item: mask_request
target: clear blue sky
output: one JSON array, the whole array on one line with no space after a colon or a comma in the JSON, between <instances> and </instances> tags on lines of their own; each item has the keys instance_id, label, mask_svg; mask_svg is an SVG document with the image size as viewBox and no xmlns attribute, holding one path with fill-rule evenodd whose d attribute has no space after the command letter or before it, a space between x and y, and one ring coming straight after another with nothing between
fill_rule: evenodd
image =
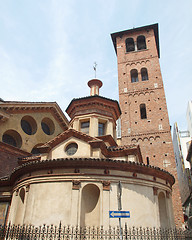
<instances>
[{"instance_id":1,"label":"clear blue sky","mask_svg":"<svg viewBox=\"0 0 192 240\"><path fill-rule=\"evenodd\" d=\"M164 83L171 126L176 120L181 129L185 129L185 119L187 102L192 99L192 78L191 74L192 52L192 0L186 0L133 0L46 0L0 0L0 97L5 100L16 101L56 101L64 112L72 98L80 97L89 95L88 80L94 78L93 64L96 60L98 64L97 77L104 82L100 94L109 98L118 99L117 68L116 56L111 40L110 33L151 24L159 23L160 51L161 56L160 61Z\"/></svg>"}]
</instances>

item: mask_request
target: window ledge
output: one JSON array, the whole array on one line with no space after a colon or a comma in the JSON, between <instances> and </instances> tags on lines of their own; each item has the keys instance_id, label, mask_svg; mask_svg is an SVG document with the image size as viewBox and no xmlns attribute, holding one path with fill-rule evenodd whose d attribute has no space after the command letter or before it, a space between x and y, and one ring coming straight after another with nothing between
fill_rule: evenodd
<instances>
[{"instance_id":1,"label":"window ledge","mask_svg":"<svg viewBox=\"0 0 192 240\"><path fill-rule=\"evenodd\" d=\"M145 51L148 51L150 49L140 49L142 50L138 50L127 52L125 52L125 54L134 53Z\"/></svg>"}]
</instances>

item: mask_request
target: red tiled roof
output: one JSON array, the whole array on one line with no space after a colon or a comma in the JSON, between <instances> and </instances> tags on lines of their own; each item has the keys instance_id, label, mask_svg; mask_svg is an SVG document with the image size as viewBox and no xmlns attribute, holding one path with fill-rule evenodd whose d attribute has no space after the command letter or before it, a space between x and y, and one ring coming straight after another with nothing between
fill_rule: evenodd
<instances>
[{"instance_id":1,"label":"red tiled roof","mask_svg":"<svg viewBox=\"0 0 192 240\"><path fill-rule=\"evenodd\" d=\"M144 174L154 176L154 177L163 179L169 182L171 186L174 184L175 180L173 176L168 172L164 170L154 166L148 165L141 163L131 162L119 160L96 158L60 158L58 159L47 160L39 161L34 161L28 162L14 169L9 178L5 177L0 179L0 186L5 185L12 185L19 177L28 172L39 170L47 169L68 168L73 168L71 169L77 168L81 169L85 168L94 169L105 169L112 170L125 171Z\"/></svg>"},{"instance_id":2,"label":"red tiled roof","mask_svg":"<svg viewBox=\"0 0 192 240\"><path fill-rule=\"evenodd\" d=\"M89 141L103 141L96 138L90 136L84 133L77 131L73 129L69 129L65 131L54 138L46 143L38 147L38 149L42 150L43 153L43 149L51 150L49 149L51 149L60 143L64 141L70 137L73 136L77 138L81 139L88 142Z\"/></svg>"}]
</instances>

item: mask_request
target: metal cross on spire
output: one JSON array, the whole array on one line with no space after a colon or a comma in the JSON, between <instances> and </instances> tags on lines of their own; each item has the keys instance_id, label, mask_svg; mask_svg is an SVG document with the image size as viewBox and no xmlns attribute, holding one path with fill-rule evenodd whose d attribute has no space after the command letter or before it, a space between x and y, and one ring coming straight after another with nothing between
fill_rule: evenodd
<instances>
[{"instance_id":1,"label":"metal cross on spire","mask_svg":"<svg viewBox=\"0 0 192 240\"><path fill-rule=\"evenodd\" d=\"M94 64L93 68L95 72L95 79L96 77L97 64L95 61Z\"/></svg>"}]
</instances>

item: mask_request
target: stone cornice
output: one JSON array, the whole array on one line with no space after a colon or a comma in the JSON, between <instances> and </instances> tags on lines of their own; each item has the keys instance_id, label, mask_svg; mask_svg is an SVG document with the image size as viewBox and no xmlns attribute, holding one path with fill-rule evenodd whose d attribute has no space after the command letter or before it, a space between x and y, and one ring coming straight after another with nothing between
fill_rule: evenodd
<instances>
[{"instance_id":1,"label":"stone cornice","mask_svg":"<svg viewBox=\"0 0 192 240\"><path fill-rule=\"evenodd\" d=\"M6 111L0 110L0 122L4 122L8 120L10 116L10 115L5 112Z\"/></svg>"},{"instance_id":2,"label":"stone cornice","mask_svg":"<svg viewBox=\"0 0 192 240\"><path fill-rule=\"evenodd\" d=\"M53 148L60 143L71 137L75 137L82 140L87 142L90 141L98 141L98 139L90 136L84 133L77 131L73 129L68 129L51 140L41 146L38 147L38 148L42 153L50 151Z\"/></svg>"},{"instance_id":3,"label":"stone cornice","mask_svg":"<svg viewBox=\"0 0 192 240\"><path fill-rule=\"evenodd\" d=\"M158 26L157 22L156 24L154 24L146 26L130 29L118 32L112 33L111 36L113 43L116 53L117 53L116 38L118 37L122 38L123 35L129 35L130 33L144 31L149 29L153 29L154 31L156 45L158 53L158 57L160 58L159 41Z\"/></svg>"},{"instance_id":4,"label":"stone cornice","mask_svg":"<svg viewBox=\"0 0 192 240\"><path fill-rule=\"evenodd\" d=\"M51 112L62 128L64 130L66 130L69 124L69 122L68 120L62 111L59 106L56 102L23 102L7 101L3 101L5 102L0 102L0 111L2 111L6 113L7 114L28 113L41 112Z\"/></svg>"},{"instance_id":5,"label":"stone cornice","mask_svg":"<svg viewBox=\"0 0 192 240\"><path fill-rule=\"evenodd\" d=\"M53 148L62 142L70 138L70 137L74 137L78 139L80 139L86 142L91 145L92 148L100 148L102 153L105 157L111 157L109 158L117 157L121 157L129 155L134 155L138 156L139 162L143 162L141 153L139 145L132 144L132 145L121 146L117 146L116 142L114 140L110 135L99 137L92 137L84 133L77 131L73 129L68 129L68 130L60 134L56 137L48 142L37 148L39 149L41 153L47 153ZM111 144L111 147L107 147L107 146L104 141L108 141L109 144ZM23 160L26 162L28 158L27 158ZM30 157L28 161L31 161ZM21 161L19 162L22 162L22 158Z\"/></svg>"},{"instance_id":6,"label":"stone cornice","mask_svg":"<svg viewBox=\"0 0 192 240\"><path fill-rule=\"evenodd\" d=\"M98 136L97 138L105 142L107 142L111 145L109 146L117 146L117 144L114 139L111 135L105 135L103 136Z\"/></svg>"},{"instance_id":7,"label":"stone cornice","mask_svg":"<svg viewBox=\"0 0 192 240\"><path fill-rule=\"evenodd\" d=\"M121 114L121 111L118 102L115 100L110 99L96 95L92 96L91 96L75 99L73 99L70 103L66 110L67 114L73 119L74 117L79 115L93 113L98 113L106 115L104 116L109 116L114 118L115 122L118 119Z\"/></svg>"},{"instance_id":8,"label":"stone cornice","mask_svg":"<svg viewBox=\"0 0 192 240\"><path fill-rule=\"evenodd\" d=\"M79 168L80 169L84 168L93 169L104 169L113 170L124 171L143 174L152 176L168 181L171 187L174 184L175 180L173 176L168 172L162 169L150 165L146 165L142 163L131 162L125 161L108 159L92 158L60 158L58 159L38 161L34 161L26 163L14 169L9 178L0 178L0 186L12 185L23 175L35 171L49 169L56 169L60 168L71 169L75 169Z\"/></svg>"},{"instance_id":9,"label":"stone cornice","mask_svg":"<svg viewBox=\"0 0 192 240\"><path fill-rule=\"evenodd\" d=\"M79 113L81 112L76 113L72 119L70 120L70 124L71 126L76 119L77 119L81 121L81 120L86 118L87 119L94 117L94 118L103 119L110 121L115 125L116 125L116 120L113 118L112 113L110 117L108 113L107 115L105 111L99 111L95 109L92 109L91 112L88 108L87 111L88 112Z\"/></svg>"}]
</instances>

